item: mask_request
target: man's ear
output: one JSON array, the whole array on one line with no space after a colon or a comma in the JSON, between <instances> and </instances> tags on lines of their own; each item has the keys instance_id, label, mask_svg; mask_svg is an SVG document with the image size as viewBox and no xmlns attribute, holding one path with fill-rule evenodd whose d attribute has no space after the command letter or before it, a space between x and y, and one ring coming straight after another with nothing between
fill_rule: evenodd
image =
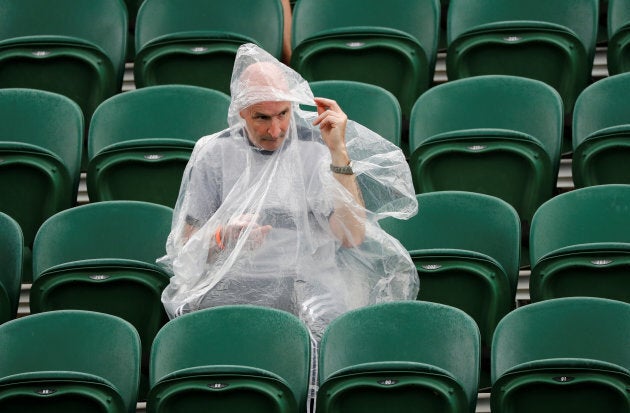
<instances>
[{"instance_id":1,"label":"man's ear","mask_svg":"<svg viewBox=\"0 0 630 413\"><path fill-rule=\"evenodd\" d=\"M247 111L246 107L245 109L243 109L240 111L239 112L240 117L243 119L245 119L246 109Z\"/></svg>"}]
</instances>

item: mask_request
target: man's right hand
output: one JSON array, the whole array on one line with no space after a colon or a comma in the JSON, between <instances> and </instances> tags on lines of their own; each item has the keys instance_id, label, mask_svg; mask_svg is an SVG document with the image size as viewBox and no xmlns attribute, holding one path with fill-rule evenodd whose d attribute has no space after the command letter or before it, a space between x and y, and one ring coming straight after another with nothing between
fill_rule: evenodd
<instances>
[{"instance_id":1,"label":"man's right hand","mask_svg":"<svg viewBox=\"0 0 630 413\"><path fill-rule=\"evenodd\" d=\"M229 223L222 228L221 236L224 246L234 246L240 237L243 236L247 233L247 239L244 244L246 249L252 250L261 246L268 232L271 230L272 226L268 225L259 225L256 221L258 217L254 214L246 214L232 218Z\"/></svg>"}]
</instances>

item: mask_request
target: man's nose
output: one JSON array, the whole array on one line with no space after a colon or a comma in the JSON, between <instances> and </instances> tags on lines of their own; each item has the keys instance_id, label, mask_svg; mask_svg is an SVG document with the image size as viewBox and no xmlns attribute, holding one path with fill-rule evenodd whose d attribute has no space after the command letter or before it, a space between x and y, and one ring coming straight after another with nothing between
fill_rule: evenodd
<instances>
[{"instance_id":1,"label":"man's nose","mask_svg":"<svg viewBox=\"0 0 630 413\"><path fill-rule=\"evenodd\" d=\"M269 128L268 132L271 136L275 138L279 137L282 133L281 124L280 120L276 119L277 118L272 118L270 127Z\"/></svg>"}]
</instances>

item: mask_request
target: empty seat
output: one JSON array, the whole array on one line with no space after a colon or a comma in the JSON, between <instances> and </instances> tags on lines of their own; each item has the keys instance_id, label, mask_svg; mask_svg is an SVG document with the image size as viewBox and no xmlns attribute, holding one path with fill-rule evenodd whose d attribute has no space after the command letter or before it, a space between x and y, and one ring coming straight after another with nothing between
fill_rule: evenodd
<instances>
[{"instance_id":1,"label":"empty seat","mask_svg":"<svg viewBox=\"0 0 630 413\"><path fill-rule=\"evenodd\" d=\"M522 221L526 247L529 222L538 206L554 195L557 180L563 132L563 118L562 101L557 92L543 82L516 76L488 75L452 81L433 87L419 98L414 106L410 122L410 166L417 193L447 190L461 190L488 194L503 199L515 208Z\"/></svg>"},{"instance_id":2,"label":"empty seat","mask_svg":"<svg viewBox=\"0 0 630 413\"><path fill-rule=\"evenodd\" d=\"M619 413L628 412L630 408L630 397L627 390L630 384L630 305L619 301L585 297L562 298L526 305L515 310L506 316L497 327L492 348L492 376L491 409L492 413L531 412L549 413L556 412L573 412L577 413L596 412Z\"/></svg>"},{"instance_id":3,"label":"empty seat","mask_svg":"<svg viewBox=\"0 0 630 413\"><path fill-rule=\"evenodd\" d=\"M331 323L323 336L319 356L319 389L317 395L317 411L328 413L381 412L433 412L448 413L474 412L477 399L477 383L479 371L479 332L474 321L462 311L446 305L416 301L398 301L366 307L343 314Z\"/></svg>"},{"instance_id":4,"label":"empty seat","mask_svg":"<svg viewBox=\"0 0 630 413\"><path fill-rule=\"evenodd\" d=\"M18 223L14 219L7 215L0 212L0 315L0 324L16 317L21 286L24 243L21 229Z\"/></svg>"},{"instance_id":5,"label":"empty seat","mask_svg":"<svg viewBox=\"0 0 630 413\"><path fill-rule=\"evenodd\" d=\"M573 118L573 137L572 178L576 187L616 183L630 184L630 122L630 108L626 102L630 94L630 74L623 73L602 79L589 86L581 93L576 102Z\"/></svg>"},{"instance_id":6,"label":"empty seat","mask_svg":"<svg viewBox=\"0 0 630 413\"><path fill-rule=\"evenodd\" d=\"M571 113L575 99L581 90L590 83L597 37L599 0L534 0L451 0L447 22L448 47L447 52L447 72L449 80L487 74L516 75L541 80L555 88L563 98L565 113Z\"/></svg>"},{"instance_id":7,"label":"empty seat","mask_svg":"<svg viewBox=\"0 0 630 413\"><path fill-rule=\"evenodd\" d=\"M510 205L496 197L471 192L441 191L417 195L420 212L408 220L389 218L380 221L381 226L390 234L397 238L409 252L416 266L420 280L419 300L436 302L456 307L464 311L474 319L479 326L484 354L480 387L489 387L489 351L495 327L501 318L514 308L518 277L520 248L520 223L517 213Z\"/></svg>"},{"instance_id":8,"label":"empty seat","mask_svg":"<svg viewBox=\"0 0 630 413\"><path fill-rule=\"evenodd\" d=\"M0 87L36 88L63 94L78 103L88 122L93 111L100 102L120 91L123 79L127 33L127 13L122 0L92 0L88 1L60 0L53 2L46 0L21 0L17 1L4 1L0 7Z\"/></svg>"},{"instance_id":9,"label":"empty seat","mask_svg":"<svg viewBox=\"0 0 630 413\"><path fill-rule=\"evenodd\" d=\"M47 220L38 231L33 248L33 282L30 292L30 309L32 313L65 309L78 309L104 312L118 316L130 322L140 333L144 355L143 373L148 374L148 359L152 340L159 329L168 320L161 302L161 293L169 281L169 274L156 264L156 259L164 255L166 239L170 231L172 212L170 208L157 204L135 201L106 201L80 206L58 213Z\"/></svg>"},{"instance_id":10,"label":"empty seat","mask_svg":"<svg viewBox=\"0 0 630 413\"><path fill-rule=\"evenodd\" d=\"M287 312L269 308L243 305L217 307L190 313L174 319L162 328L155 339L151 354L151 389L147 402L147 413L184 413L198 411L298 413L305 411L310 367L310 338L307 328L298 318Z\"/></svg>"},{"instance_id":11,"label":"empty seat","mask_svg":"<svg viewBox=\"0 0 630 413\"><path fill-rule=\"evenodd\" d=\"M0 172L0 210L13 218L19 223L23 233L25 246L25 282L31 280L30 253L34 237L41 223L53 214L75 205L80 177L80 169L84 129L83 115L78 105L70 99L58 94L34 89L0 89Z\"/></svg>"},{"instance_id":12,"label":"empty seat","mask_svg":"<svg viewBox=\"0 0 630 413\"><path fill-rule=\"evenodd\" d=\"M608 0L608 11L607 30L608 34L607 51L607 66L609 74L613 75L630 71L630 1L626 0Z\"/></svg>"},{"instance_id":13,"label":"empty seat","mask_svg":"<svg viewBox=\"0 0 630 413\"><path fill-rule=\"evenodd\" d=\"M136 54L134 62L134 70L136 87L173 83L195 85L218 90L228 94L234 61L238 47L245 43L255 43L277 58L281 58L283 31L283 14L280 0L259 0L221 1L193 0L182 1L172 0L145 0L138 11L136 22Z\"/></svg>"},{"instance_id":14,"label":"empty seat","mask_svg":"<svg viewBox=\"0 0 630 413\"><path fill-rule=\"evenodd\" d=\"M392 93L378 86L366 83L344 80L323 80L309 83L314 96L324 97L336 100L349 118L367 127L396 145L401 147L401 129L402 115L399 102Z\"/></svg>"},{"instance_id":15,"label":"empty seat","mask_svg":"<svg viewBox=\"0 0 630 413\"><path fill-rule=\"evenodd\" d=\"M395 0L391 2L355 0L300 0L293 11L292 36L293 50L290 63L307 81L326 80L353 80L378 85L393 93L399 100L404 117L408 116L414 102L420 94L430 87L434 73L439 32L440 10L439 0L422 0L411 2L404 0Z\"/></svg>"},{"instance_id":16,"label":"empty seat","mask_svg":"<svg viewBox=\"0 0 630 413\"><path fill-rule=\"evenodd\" d=\"M183 85L162 85L133 90L110 98L98 107L91 122L88 140L87 188L90 201L121 200L135 200L159 203L171 207L175 205L184 168L188 161L195 143L199 138L227 127L227 111L230 101L229 97L221 92L199 87Z\"/></svg>"},{"instance_id":17,"label":"empty seat","mask_svg":"<svg viewBox=\"0 0 630 413\"><path fill-rule=\"evenodd\" d=\"M0 411L8 413L28 412L41 413L95 412L112 413L135 413L138 388L140 353L140 340L133 326L118 317L94 312L68 310L31 315L10 321L0 326Z\"/></svg>"},{"instance_id":18,"label":"empty seat","mask_svg":"<svg viewBox=\"0 0 630 413\"><path fill-rule=\"evenodd\" d=\"M531 271L529 288L531 299L537 301L566 296L594 296L620 300L630 302L630 276L627 269L630 264L630 185L616 185L611 184L592 186L575 190L556 196L539 207L532 222L530 239Z\"/></svg>"}]
</instances>

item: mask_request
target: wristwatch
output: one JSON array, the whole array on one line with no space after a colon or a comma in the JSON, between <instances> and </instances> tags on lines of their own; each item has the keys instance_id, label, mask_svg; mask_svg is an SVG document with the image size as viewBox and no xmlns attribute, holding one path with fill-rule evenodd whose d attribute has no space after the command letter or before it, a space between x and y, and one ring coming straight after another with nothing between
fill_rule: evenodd
<instances>
[{"instance_id":1,"label":"wristwatch","mask_svg":"<svg viewBox=\"0 0 630 413\"><path fill-rule=\"evenodd\" d=\"M331 163L330 166L331 171L334 173L342 174L347 175L353 175L354 173L352 167L352 161L351 161L345 166L336 166Z\"/></svg>"}]
</instances>

